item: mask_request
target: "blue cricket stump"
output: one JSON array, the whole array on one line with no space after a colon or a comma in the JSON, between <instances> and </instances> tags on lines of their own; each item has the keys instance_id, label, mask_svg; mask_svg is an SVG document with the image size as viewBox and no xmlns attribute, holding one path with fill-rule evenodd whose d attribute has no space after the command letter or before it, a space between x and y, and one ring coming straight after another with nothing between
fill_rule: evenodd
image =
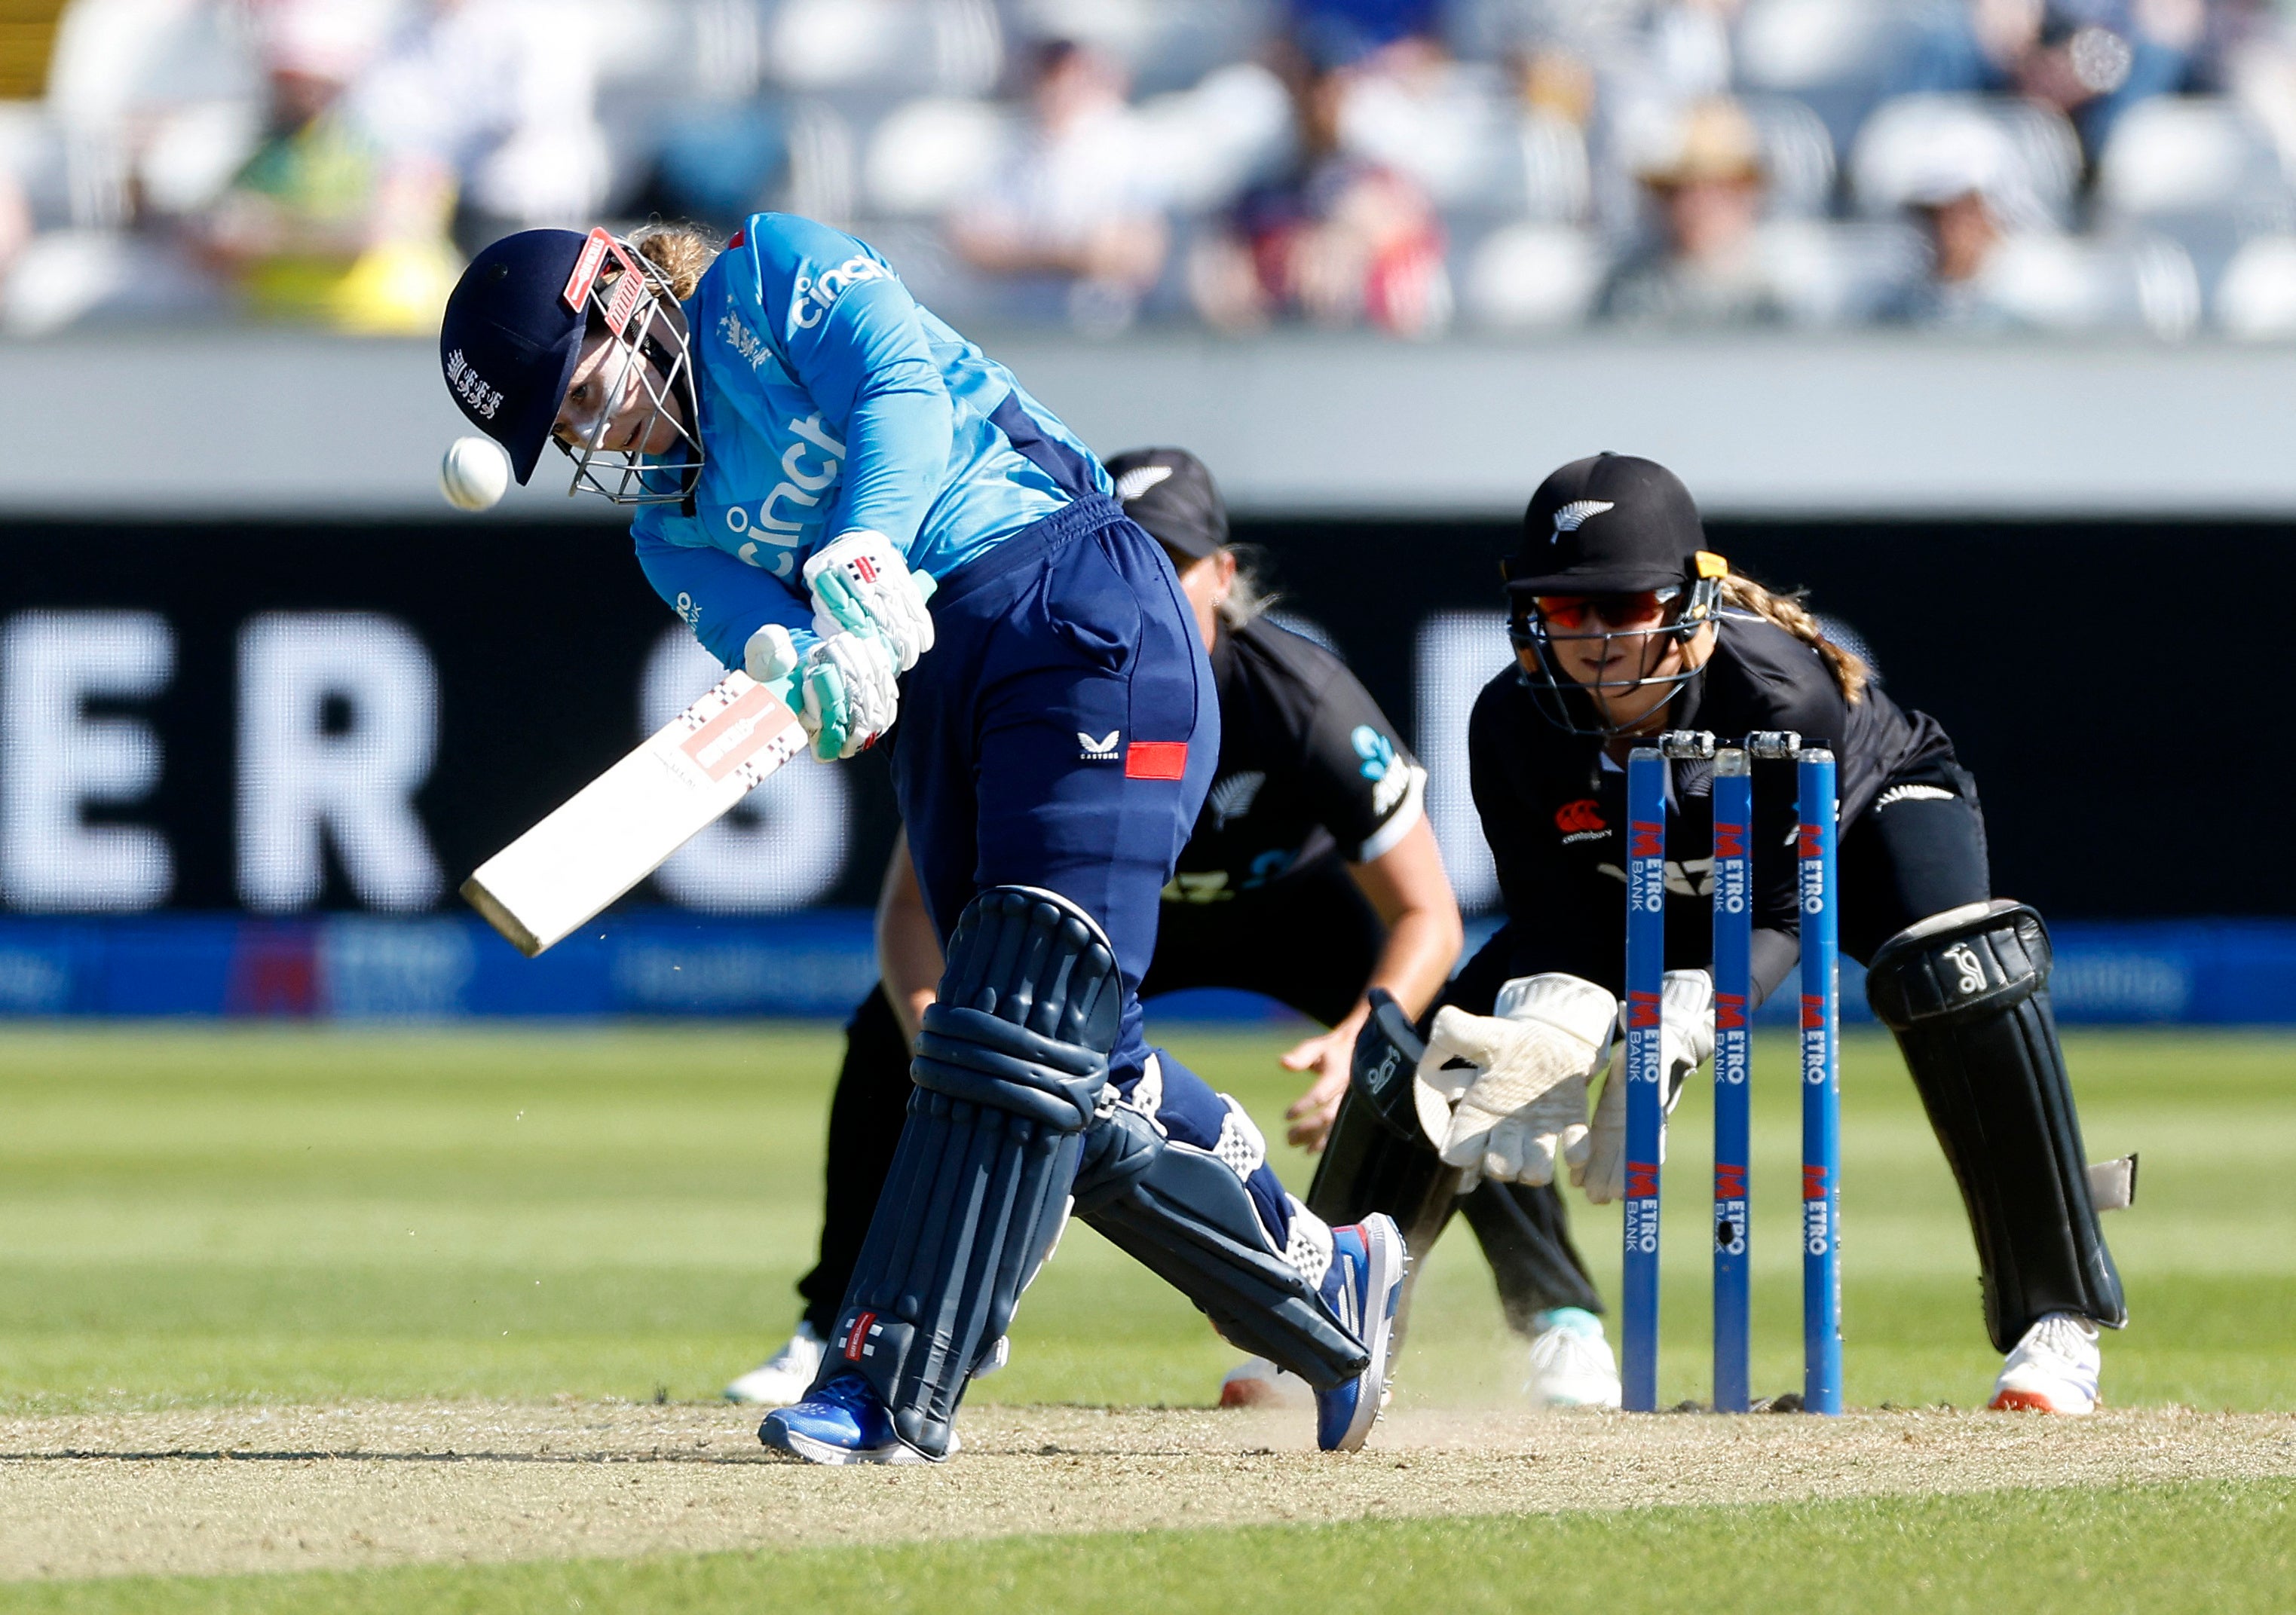
<instances>
[{"instance_id":1,"label":"blue cricket stump","mask_svg":"<svg viewBox=\"0 0 2296 1615\"><path fill-rule=\"evenodd\" d=\"M1842 1410L1842 1347L1840 1321L1839 1209L1840 1157L1837 807L1835 757L1829 750L1800 751L1797 768L1800 802L1797 862L1801 932L1800 1037L1802 1105L1803 1297L1805 1362L1804 1409L1809 1412L1838 1415Z\"/></svg>"},{"instance_id":2,"label":"blue cricket stump","mask_svg":"<svg viewBox=\"0 0 2296 1615\"><path fill-rule=\"evenodd\" d=\"M1624 1073L1627 1098L1622 1293L1622 1406L1626 1411L1654 1412L1657 1406L1658 1324L1660 1308L1660 1141L1663 1125L1661 1022L1666 913L1665 837L1669 767L1660 749L1644 747L1633 750L1628 757Z\"/></svg>"},{"instance_id":3,"label":"blue cricket stump","mask_svg":"<svg viewBox=\"0 0 2296 1615\"><path fill-rule=\"evenodd\" d=\"M1714 758L1712 873L1715 1121L1713 1361L1716 1411L1746 1412L1751 1405L1750 1275L1752 867L1752 758L1797 762L1796 887L1802 940L1799 1011L1803 1128L1804 1410L1839 1414L1842 1405L1839 1243L1839 1029L1836 759L1829 750L1802 749L1799 735L1777 731L1748 736L1742 745L1717 748L1711 734L1674 731L1628 755L1625 1070L1628 1122L1621 1332L1623 1407L1653 1412L1658 1405L1659 1265L1661 1173L1666 808L1670 758Z\"/></svg>"},{"instance_id":4,"label":"blue cricket stump","mask_svg":"<svg viewBox=\"0 0 2296 1615\"><path fill-rule=\"evenodd\" d=\"M1751 1406L1750 1213L1751 1027L1751 878L1750 848L1753 787L1745 750L1728 746L1717 751L1712 788L1712 970L1714 987L1713 1377L1715 1411L1742 1414Z\"/></svg>"}]
</instances>

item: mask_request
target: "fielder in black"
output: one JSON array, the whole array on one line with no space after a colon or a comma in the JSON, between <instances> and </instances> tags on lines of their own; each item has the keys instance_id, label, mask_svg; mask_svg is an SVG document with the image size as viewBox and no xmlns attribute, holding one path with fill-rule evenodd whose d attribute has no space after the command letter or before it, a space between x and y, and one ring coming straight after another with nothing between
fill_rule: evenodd
<instances>
[{"instance_id":1,"label":"fielder in black","mask_svg":"<svg viewBox=\"0 0 2296 1615\"><path fill-rule=\"evenodd\" d=\"M1159 448L1117 455L1106 463L1126 512L1169 552L1204 633L1221 705L1222 748L1212 787L1162 904L1156 949L1140 992L1144 999L1193 987L1224 987L1263 993L1330 1029L1292 1048L1282 1063L1314 1079L1290 1113L1292 1143L1320 1147L1348 1084L1349 1062L1374 987L1416 1014L1433 1000L1460 950L1461 922L1423 806L1425 775L1365 690L1330 650L1259 615L1257 591L1229 544L1226 510L1206 468L1185 451ZM820 1262L798 1285L807 1307L797 1332L777 1355L726 1387L728 1398L768 1405L795 1399L809 1386L868 1224L909 1097L911 1039L942 966L904 849L896 849L879 909L880 983L855 1011L832 1110ZM1498 1275L1512 1322L1534 1340L1534 1376L1577 1360L1570 1351L1536 1349L1542 1332L1575 1344L1599 1300L1571 1253L1557 1241L1563 1216L1554 1188L1489 1185L1463 1201ZM1221 1396L1227 1405L1306 1398L1308 1387L1255 1357L1229 1374ZM1568 1400L1584 1393L1560 1381L1550 1388Z\"/></svg>"},{"instance_id":2,"label":"fielder in black","mask_svg":"<svg viewBox=\"0 0 2296 1615\"><path fill-rule=\"evenodd\" d=\"M2126 1323L2121 1284L2097 1223L2098 1205L2125 1203L2134 1160L2090 1171L2049 1002L2049 939L2035 910L1991 895L1985 830L1974 784L1934 719L1897 707L1857 654L1828 640L1813 615L1735 573L1710 550L1687 488L1654 462L1608 454L1562 466L1530 500L1521 546L1505 568L1516 662L1482 689L1469 727L1472 791L1499 876L1507 922L1450 983L1423 1036L1398 1010L1380 1005L1355 1053L1356 1074L1317 1181L1318 1210L1335 1222L1382 1209L1394 1216L1417 1265L1450 1214L1463 1176L1551 1185L1561 1168L1598 1203L1623 1195L1624 1083L1611 1045L1624 952L1624 757L1638 738L1682 728L1734 740L1759 731L1793 731L1839 756L1842 951L1867 963L1868 1003L1895 1036L1964 1197L1980 1265L1985 1324L2005 1360L1991 1405L2084 1414L2096 1406L2099 1329ZM1669 1102L1712 1048L1709 858L1669 862L1665 1052ZM1753 990L1766 996L1798 962L1792 763L1755 760ZM1669 846L1710 846L1710 762L1670 764ZM1588 1086L1608 1073L1589 1127Z\"/></svg>"}]
</instances>

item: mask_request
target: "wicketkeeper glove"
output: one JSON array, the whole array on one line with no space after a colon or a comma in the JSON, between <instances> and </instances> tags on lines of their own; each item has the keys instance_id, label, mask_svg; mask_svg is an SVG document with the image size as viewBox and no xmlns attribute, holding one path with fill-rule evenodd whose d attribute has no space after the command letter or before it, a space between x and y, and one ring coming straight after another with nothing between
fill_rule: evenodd
<instances>
[{"instance_id":1,"label":"wicketkeeper glove","mask_svg":"<svg viewBox=\"0 0 2296 1615\"><path fill-rule=\"evenodd\" d=\"M1715 1038L1712 980L1707 971L1666 971L1662 990L1661 1073L1663 1099L1659 1159L1664 1160L1666 1116L1670 1116L1688 1077L1711 1055ZM1583 1152L1571 1160L1570 1183L1584 1188L1590 1202L1605 1203L1624 1198L1626 1144L1625 1042L1622 1037L1612 1048L1590 1139Z\"/></svg>"},{"instance_id":2,"label":"wicketkeeper glove","mask_svg":"<svg viewBox=\"0 0 2296 1615\"><path fill-rule=\"evenodd\" d=\"M840 632L873 631L890 652L899 673L908 672L934 642L934 623L927 606L933 579L911 570L902 554L884 535L867 529L853 529L842 535L808 560L801 573L811 592L815 628L824 642Z\"/></svg>"},{"instance_id":3,"label":"wicketkeeper glove","mask_svg":"<svg viewBox=\"0 0 2296 1615\"><path fill-rule=\"evenodd\" d=\"M1492 1016L1475 1016L1449 1006L1437 1013L1414 1090L1423 1100L1422 1123L1446 1163L1495 1180L1544 1185L1553 1182L1557 1165L1587 1135L1587 1078L1602 1060L1617 1012L1617 1000L1605 989L1575 976L1554 972L1512 980L1502 988ZM1440 1119L1428 1114L1431 1094L1456 1101ZM1454 1059L1471 1062L1472 1073L1441 1070Z\"/></svg>"}]
</instances>

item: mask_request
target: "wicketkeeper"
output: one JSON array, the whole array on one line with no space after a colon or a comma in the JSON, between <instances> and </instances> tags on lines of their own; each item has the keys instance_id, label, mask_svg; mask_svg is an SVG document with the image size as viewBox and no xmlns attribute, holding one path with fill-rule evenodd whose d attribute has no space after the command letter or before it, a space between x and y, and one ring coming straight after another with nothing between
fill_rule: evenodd
<instances>
[{"instance_id":1,"label":"wicketkeeper","mask_svg":"<svg viewBox=\"0 0 2296 1615\"><path fill-rule=\"evenodd\" d=\"M1278 1361L1318 1388L1318 1440L1329 1449L1359 1447L1377 1414L1404 1250L1386 1217L1333 1230L1283 1193L1244 1114L1144 1041L1136 992L1153 943L1160 892L1205 796L1218 749L1217 696L1195 620L1165 552L1122 512L1104 469L1005 369L914 302L886 261L855 238L802 218L758 214L718 253L693 233L521 232L478 254L448 303L440 344L447 378L466 415L504 446L522 484L552 439L572 457L575 484L639 507L632 529L646 576L713 653L781 693L827 760L886 742L921 895L947 964L922 1025L900 1140L811 1394L767 1418L761 1439L792 1456L829 1463L939 1462L970 1375L987 1363L1070 1208L1184 1291L1238 1345ZM1133 1102L1152 1073L1166 1101L1155 1112Z\"/></svg>"},{"instance_id":2,"label":"wicketkeeper","mask_svg":"<svg viewBox=\"0 0 2296 1615\"><path fill-rule=\"evenodd\" d=\"M1726 736L1791 730L1840 758L1841 951L1866 963L1868 1003L1893 1032L1964 1197L1980 1260L1986 1326L2005 1360L1991 1405L2081 1414L2096 1406L2100 1330L2126 1323L2121 1285L2104 1241L2048 993L2050 946L2038 914L1992 893L1976 786L1934 719L1895 705L1864 663L1795 601L1767 592L1709 550L1692 496L1669 471L1647 460L1606 454L1562 466L1534 494L1505 584L1516 664L1489 681L1474 705L1468 738L1473 795L1496 865L1507 922L1460 972L1421 1038L1399 1015L1374 1015L1356 1051L1357 1079L1341 1110L1315 1201L1339 1216L1390 1212L1419 1258L1450 1214L1464 1177L1547 1185L1562 1174L1600 1203L1623 1195L1624 1081L1612 1042L1624 953L1625 757L1637 741L1669 728ZM1713 1045L1708 859L1689 857L1667 866L1666 1092L1669 1103ZM1767 996L1799 960L1792 764L1757 759L1752 835L1754 993ZM1710 763L1676 764L1667 844L1711 846ZM1331 1175L1353 1158L1354 1185L1341 1192ZM1603 1083L1589 1126L1589 1086Z\"/></svg>"}]
</instances>

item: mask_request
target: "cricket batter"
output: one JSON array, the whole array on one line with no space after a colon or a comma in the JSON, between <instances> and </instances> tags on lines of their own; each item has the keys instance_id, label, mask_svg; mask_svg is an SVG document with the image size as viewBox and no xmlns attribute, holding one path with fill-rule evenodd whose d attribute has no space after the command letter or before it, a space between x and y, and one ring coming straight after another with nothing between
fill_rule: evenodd
<instances>
[{"instance_id":1,"label":"cricket batter","mask_svg":"<svg viewBox=\"0 0 2296 1615\"><path fill-rule=\"evenodd\" d=\"M1490 681L1474 705L1469 739L1472 791L1499 876L1507 922L1447 988L1423 1049L1401 1017L1374 1013L1356 1055L1359 1073L1390 1054L1419 1062L1387 1117L1358 1081L1338 1119L1325 1172L1347 1152L1358 1161L1353 1190L1318 1181L1315 1204L1394 1213L1419 1258L1453 1207L1462 1172L1512 1182L1552 1183L1559 1164L1598 1203L1622 1197L1626 1103L1620 1063L1606 1058L1624 961L1624 757L1637 740L1668 729L1703 729L1726 737L1786 729L1835 750L1840 764L1842 951L1867 963L1868 1002L1894 1033L1964 1197L1980 1265L1984 1316L1995 1349L2007 1354L1991 1406L2082 1415L2097 1405L2100 1329L2126 1323L2121 1284L2100 1229L2070 1086L2050 1009L2048 937L2034 909L1991 896L1984 827L1974 783L1934 719L1897 708L1856 654L1827 640L1813 616L1734 572L1709 550L1692 496L1672 473L1649 460L1607 454L1562 466L1532 496L1521 547L1505 567L1515 665ZM1669 1103L1713 1045L1707 860L1669 862L1665 1025ZM1792 763L1755 759L1753 990L1767 996L1799 960ZM1710 845L1711 764L1673 767L1669 845ZM1587 1083L1603 1067L1609 1075L1588 1130Z\"/></svg>"},{"instance_id":2,"label":"cricket batter","mask_svg":"<svg viewBox=\"0 0 2296 1615\"><path fill-rule=\"evenodd\" d=\"M1423 802L1425 775L1390 721L1336 655L1260 615L1259 586L1230 544L1227 511L1208 468L1184 449L1130 450L1106 462L1120 503L1172 559L1210 657L1222 717L1219 759L1209 795L1169 886L1143 997L1201 986L1260 992L1327 1027L1281 1057L1313 1082L1290 1112L1292 1142L1319 1149L1348 1081L1349 1056L1377 988L1416 1015L1431 1003L1457 959L1462 925ZM807 1306L796 1332L776 1354L726 1387L728 1399L772 1405L798 1399L815 1378L898 1135L918 1018L942 969L906 852L896 848L879 914L882 981L854 1011L830 1119L820 1261L798 1284ZM1511 1323L1531 1338L1533 1394L1549 1402L1616 1399L1617 1373L1603 1346L1588 1384L1584 1323L1563 1314L1602 1305L1571 1252L1539 1233L1562 1222L1553 1187L1486 1184L1463 1207L1496 1271ZM1307 1388L1257 1357L1230 1373L1221 1390L1226 1406L1292 1401Z\"/></svg>"},{"instance_id":3,"label":"cricket batter","mask_svg":"<svg viewBox=\"0 0 2296 1615\"><path fill-rule=\"evenodd\" d=\"M1018 1296L1050 1254L1070 1208L1191 1297L1230 1340L1281 1364L1317 1388L1317 1440L1329 1450L1360 1447L1378 1413L1405 1252L1387 1217L1334 1230L1283 1192L1249 1118L1144 1039L1137 991L1153 945L1160 894L1205 797L1218 752L1218 705L1197 624L1166 553L1122 512L1103 467L1007 371L914 302L888 264L862 242L807 219L757 214L718 252L693 232L523 231L480 252L448 301L441 363L463 413L504 447L522 484L551 440L572 459L575 485L638 507L632 531L646 577L718 658L778 692L828 761L885 741L922 903L947 963L922 1025L906 1122L816 1381L804 1401L767 1416L760 1439L789 1455L824 1463L940 1462L952 1449L959 1399L1003 1338Z\"/></svg>"}]
</instances>

